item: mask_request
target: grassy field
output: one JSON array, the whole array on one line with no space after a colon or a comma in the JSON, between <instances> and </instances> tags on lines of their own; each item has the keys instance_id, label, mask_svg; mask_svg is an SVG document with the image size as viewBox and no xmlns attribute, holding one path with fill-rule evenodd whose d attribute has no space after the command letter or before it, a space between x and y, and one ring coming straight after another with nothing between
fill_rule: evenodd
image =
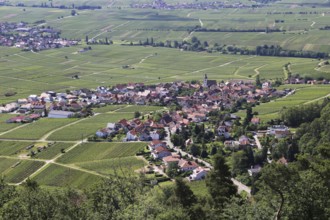
<instances>
[{"instance_id":1,"label":"grassy field","mask_svg":"<svg viewBox=\"0 0 330 220\"><path fill-rule=\"evenodd\" d=\"M37 140L49 132L57 128L61 127L65 125L73 122L77 120L78 119L51 119L45 118L37 121L33 123L28 124L28 125L3 135L0 134L0 138L14 139L31 140Z\"/></svg>"},{"instance_id":2,"label":"grassy field","mask_svg":"<svg viewBox=\"0 0 330 220\"><path fill-rule=\"evenodd\" d=\"M55 164L52 164L49 166L44 170L32 179L36 181L41 185L51 186L58 187L69 187L76 188L85 189L94 185L102 180L102 177L101 177L88 173L74 169Z\"/></svg>"},{"instance_id":3,"label":"grassy field","mask_svg":"<svg viewBox=\"0 0 330 220\"><path fill-rule=\"evenodd\" d=\"M204 180L202 181L198 181L190 182L189 185L191 189L194 193L196 195L200 196L204 196L208 194L208 189L206 188L206 184Z\"/></svg>"},{"instance_id":4,"label":"grassy field","mask_svg":"<svg viewBox=\"0 0 330 220\"><path fill-rule=\"evenodd\" d=\"M123 143L85 143L80 145L67 153L58 160L59 163L64 163L68 164L73 163L77 163L100 160L116 158L133 156L139 151L145 147L146 143L141 142L131 143L127 143L121 142Z\"/></svg>"},{"instance_id":5,"label":"grassy field","mask_svg":"<svg viewBox=\"0 0 330 220\"><path fill-rule=\"evenodd\" d=\"M103 114L97 115L82 121L73 125L71 125L56 132L49 136L48 140L66 140L70 141L75 140L80 140L89 136L95 134L98 129L106 127L107 123L112 122L117 122L122 119L127 118L125 119L129 119L133 118L133 113L105 113L107 114Z\"/></svg>"}]
</instances>

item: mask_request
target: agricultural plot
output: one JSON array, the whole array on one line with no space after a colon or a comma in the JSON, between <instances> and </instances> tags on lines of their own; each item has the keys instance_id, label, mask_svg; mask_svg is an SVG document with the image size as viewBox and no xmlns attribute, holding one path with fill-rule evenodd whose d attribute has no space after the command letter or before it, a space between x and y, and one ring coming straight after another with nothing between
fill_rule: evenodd
<instances>
[{"instance_id":1,"label":"agricultural plot","mask_svg":"<svg viewBox=\"0 0 330 220\"><path fill-rule=\"evenodd\" d=\"M77 120L78 119L51 119L45 118L37 121L33 123L28 124L28 125L8 133L3 135L0 134L1 139L2 138L12 139L31 140L37 140L41 138L42 136L55 129L61 127L65 125L73 122Z\"/></svg>"},{"instance_id":2,"label":"agricultural plot","mask_svg":"<svg viewBox=\"0 0 330 220\"><path fill-rule=\"evenodd\" d=\"M33 180L37 181L40 185L43 185L57 187L70 187L84 189L91 187L101 181L102 181L102 177L88 173L75 169L73 169L59 165L55 164L52 164L49 166L33 178Z\"/></svg>"},{"instance_id":3,"label":"agricultural plot","mask_svg":"<svg viewBox=\"0 0 330 220\"><path fill-rule=\"evenodd\" d=\"M6 173L5 178L7 182L14 183L18 183L22 181L26 178L28 177L45 164L44 163L44 162L39 161L25 160L23 161L21 161L21 163L13 168L8 172Z\"/></svg>"},{"instance_id":4,"label":"agricultural plot","mask_svg":"<svg viewBox=\"0 0 330 220\"><path fill-rule=\"evenodd\" d=\"M26 147L33 145L35 143L30 142L26 142L8 141L0 141L0 155L3 156L16 156L18 157L20 153L21 152L26 150Z\"/></svg>"},{"instance_id":5,"label":"agricultural plot","mask_svg":"<svg viewBox=\"0 0 330 220\"><path fill-rule=\"evenodd\" d=\"M133 113L108 113L104 114L100 114L87 119L83 120L82 121L59 130L55 132L48 137L48 140L56 140L54 141L61 140L69 141L80 140L88 137L91 135L95 134L98 129L106 127L107 123L112 122L117 122L122 119L130 119L133 117Z\"/></svg>"},{"instance_id":6,"label":"agricultural plot","mask_svg":"<svg viewBox=\"0 0 330 220\"><path fill-rule=\"evenodd\" d=\"M56 143L52 145L46 147L48 148L42 150L40 153L39 151L35 157L34 155L34 158L43 159L51 159L55 157L57 155L62 153L62 149L64 149L64 151L73 145L74 144L59 142Z\"/></svg>"},{"instance_id":7,"label":"agricultural plot","mask_svg":"<svg viewBox=\"0 0 330 220\"><path fill-rule=\"evenodd\" d=\"M145 106L140 105L136 106L130 106L117 110L117 112L125 112L130 113L128 112L134 113L136 111L141 112L139 113L145 114L151 112L163 110L165 110L167 109L162 106Z\"/></svg>"},{"instance_id":8,"label":"agricultural plot","mask_svg":"<svg viewBox=\"0 0 330 220\"><path fill-rule=\"evenodd\" d=\"M204 73L208 74L209 78L218 80L243 79L254 79L259 73L261 78L266 79L284 78L283 66L290 61L292 73L307 76L329 78L329 74L321 69L315 70L319 61L310 59L294 58L245 56L187 52L165 48L143 47L135 47L115 45L105 46L92 44L93 50L83 53L76 53L80 48L75 47L44 51L37 53L25 52L16 57L15 52L0 52L0 58L8 60L0 65L0 103L18 99L33 94L49 90L62 91L75 88L94 88L101 85L111 86L119 83L136 82L143 82L147 84L154 84L162 82L172 82L178 80L202 80ZM15 96L7 97L3 96L8 91L18 92ZM79 75L80 79L72 79L72 75ZM131 67L127 69L122 67L127 65Z\"/></svg>"},{"instance_id":9,"label":"agricultural plot","mask_svg":"<svg viewBox=\"0 0 330 220\"><path fill-rule=\"evenodd\" d=\"M58 161L59 163L63 163L67 164L94 161L117 158L133 156L138 152L143 149L146 145L146 143L140 142L130 143L126 143L85 143L78 146L61 157Z\"/></svg>"},{"instance_id":10,"label":"agricultural plot","mask_svg":"<svg viewBox=\"0 0 330 220\"><path fill-rule=\"evenodd\" d=\"M137 170L142 168L142 167L147 164L141 159L135 158L137 157L125 157L109 159L91 162L75 163L75 165L83 168L89 170L91 170L103 175L114 175L112 174L121 175L134 175L138 174Z\"/></svg>"},{"instance_id":11,"label":"agricultural plot","mask_svg":"<svg viewBox=\"0 0 330 220\"><path fill-rule=\"evenodd\" d=\"M17 115L9 114L1 114L0 112L0 135L3 132L7 131L21 125L21 124L10 123L6 123L7 120L11 118L16 116Z\"/></svg>"},{"instance_id":12,"label":"agricultural plot","mask_svg":"<svg viewBox=\"0 0 330 220\"><path fill-rule=\"evenodd\" d=\"M11 167L19 162L19 160L17 159L11 159L5 158L1 158L0 161L0 173L1 177L6 175L6 173L10 171L12 169Z\"/></svg>"},{"instance_id":13,"label":"agricultural plot","mask_svg":"<svg viewBox=\"0 0 330 220\"><path fill-rule=\"evenodd\" d=\"M93 112L98 113L106 113L116 111L119 109L124 108L127 106L125 105L108 105L103 107L97 108L93 108Z\"/></svg>"},{"instance_id":14,"label":"agricultural plot","mask_svg":"<svg viewBox=\"0 0 330 220\"><path fill-rule=\"evenodd\" d=\"M330 87L325 85L283 85L279 89L291 88L295 88L296 90L295 94L266 103L263 103L253 108L253 111L257 111L259 113L258 116L264 121L270 120L278 117L278 113L284 108L288 108L293 106L311 103L315 101L321 100L322 102L323 97L330 95ZM240 111L237 115L244 117L245 115L245 111Z\"/></svg>"}]
</instances>

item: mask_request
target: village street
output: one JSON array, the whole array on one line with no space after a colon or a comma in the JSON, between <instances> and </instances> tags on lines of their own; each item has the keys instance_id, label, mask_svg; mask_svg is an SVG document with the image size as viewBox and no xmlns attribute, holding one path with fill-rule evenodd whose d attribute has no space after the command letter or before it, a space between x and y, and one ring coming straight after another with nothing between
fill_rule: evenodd
<instances>
[{"instance_id":1,"label":"village street","mask_svg":"<svg viewBox=\"0 0 330 220\"><path fill-rule=\"evenodd\" d=\"M186 152L185 152L178 148L174 146L170 139L170 132L168 127L165 127L165 132L166 130L167 135L165 138L166 144L172 149L179 153L183 156L187 156L196 160L200 163L202 163L207 167L211 169L213 169L213 166L209 163L205 161L198 158L194 157L190 154ZM243 191L245 191L250 197L251 193L251 189L247 186L233 178L232 179L231 179L236 186L237 186L238 190L239 193Z\"/></svg>"}]
</instances>

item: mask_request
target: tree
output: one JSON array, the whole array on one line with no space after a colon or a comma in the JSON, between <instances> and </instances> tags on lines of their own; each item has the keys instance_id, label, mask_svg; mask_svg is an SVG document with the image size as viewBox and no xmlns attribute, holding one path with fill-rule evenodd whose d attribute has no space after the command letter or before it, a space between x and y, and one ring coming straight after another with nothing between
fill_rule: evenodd
<instances>
[{"instance_id":1,"label":"tree","mask_svg":"<svg viewBox=\"0 0 330 220\"><path fill-rule=\"evenodd\" d=\"M270 189L272 193L267 193L271 197L275 197L275 201L279 201L278 202L275 215L275 219L281 219L284 207L284 206L287 201L287 195L294 191L296 183L300 181L296 171L284 165L275 163L271 163L263 168L261 174L259 185L261 190L265 190ZM269 201L273 200L268 198Z\"/></svg>"},{"instance_id":2,"label":"tree","mask_svg":"<svg viewBox=\"0 0 330 220\"><path fill-rule=\"evenodd\" d=\"M71 16L75 16L76 15L76 11L75 10L71 10Z\"/></svg>"},{"instance_id":3,"label":"tree","mask_svg":"<svg viewBox=\"0 0 330 220\"><path fill-rule=\"evenodd\" d=\"M246 109L246 116L244 120L243 125L245 127L250 123L252 118L253 118L252 107L248 105Z\"/></svg>"},{"instance_id":4,"label":"tree","mask_svg":"<svg viewBox=\"0 0 330 220\"><path fill-rule=\"evenodd\" d=\"M208 173L206 180L206 185L214 202L216 207L223 208L224 204L229 201L229 200L232 196L236 194L237 190L236 185L235 187L231 179L231 175L227 163L226 165L225 158L221 155L218 154L214 156L214 169Z\"/></svg>"},{"instance_id":5,"label":"tree","mask_svg":"<svg viewBox=\"0 0 330 220\"><path fill-rule=\"evenodd\" d=\"M256 86L260 88L262 85L260 80L260 76L258 74L256 77Z\"/></svg>"},{"instance_id":6,"label":"tree","mask_svg":"<svg viewBox=\"0 0 330 220\"><path fill-rule=\"evenodd\" d=\"M135 111L134 114L134 118L139 118L141 115L142 114L138 111Z\"/></svg>"},{"instance_id":7,"label":"tree","mask_svg":"<svg viewBox=\"0 0 330 220\"><path fill-rule=\"evenodd\" d=\"M232 172L235 176L243 173L246 172L249 167L249 160L248 156L245 151L239 151L232 154Z\"/></svg>"},{"instance_id":8,"label":"tree","mask_svg":"<svg viewBox=\"0 0 330 220\"><path fill-rule=\"evenodd\" d=\"M174 162L175 163L169 163L169 164L166 170L166 174L171 178L172 178L176 177L179 173L178 171L179 169L178 164Z\"/></svg>"},{"instance_id":9,"label":"tree","mask_svg":"<svg viewBox=\"0 0 330 220\"><path fill-rule=\"evenodd\" d=\"M187 184L180 178L177 178L175 179L174 194L179 203L180 204L185 208L190 208L193 204L197 202L197 199L193 192Z\"/></svg>"}]
</instances>

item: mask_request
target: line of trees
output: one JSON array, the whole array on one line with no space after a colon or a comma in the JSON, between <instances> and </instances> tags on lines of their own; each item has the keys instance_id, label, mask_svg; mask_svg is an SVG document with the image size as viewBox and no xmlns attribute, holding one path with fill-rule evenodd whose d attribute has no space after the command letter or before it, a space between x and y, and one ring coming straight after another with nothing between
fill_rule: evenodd
<instances>
[{"instance_id":1,"label":"line of trees","mask_svg":"<svg viewBox=\"0 0 330 220\"><path fill-rule=\"evenodd\" d=\"M196 52L206 51L211 53L214 52L220 52L224 54L234 54L249 55L268 56L291 57L314 58L321 59L328 58L329 54L324 52L304 51L286 50L277 45L266 45L258 46L254 49L241 48L237 46L231 45L220 45L216 43L212 46L209 45L208 41L201 41L196 37L194 36L188 41L185 40L180 42L176 40L173 41L167 40L164 43L163 41L155 42L153 38L148 38L144 41L140 41L135 45L132 41L128 46L143 46L164 47L181 49L187 51L198 51ZM128 44L124 44L122 45L126 45Z\"/></svg>"}]
</instances>

